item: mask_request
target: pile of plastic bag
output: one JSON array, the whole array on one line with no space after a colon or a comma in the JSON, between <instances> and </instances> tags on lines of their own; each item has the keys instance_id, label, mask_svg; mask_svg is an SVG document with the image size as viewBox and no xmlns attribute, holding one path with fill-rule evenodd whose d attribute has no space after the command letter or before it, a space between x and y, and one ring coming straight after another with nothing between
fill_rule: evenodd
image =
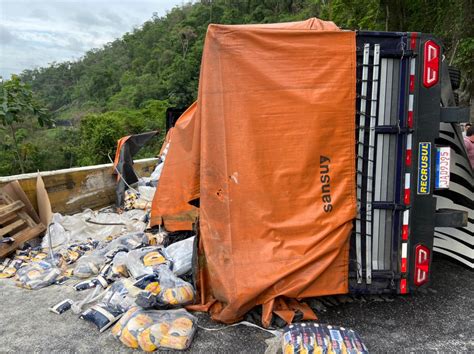
<instances>
[{"instance_id":1,"label":"pile of plastic bag","mask_svg":"<svg viewBox=\"0 0 474 354\"><path fill-rule=\"evenodd\" d=\"M96 262L101 265L105 254L104 249L113 250L116 245L115 240L127 234L140 233L144 235L143 231L147 228L148 212L141 210L131 210L120 214L109 210L98 212L87 210L81 213L70 216L65 216L56 213L42 241L40 246L32 247L27 244L21 249L16 250L15 254L4 260L0 265L0 278L7 278L15 276L20 268L43 260L60 269L62 275L71 276L74 268L73 264L83 257L90 257L92 253L101 259ZM45 259L52 257L50 253L54 253L55 263ZM91 261L91 274L97 272ZM129 249L134 248L134 245L123 245ZM144 245L138 242L135 248ZM51 284L44 282L43 287ZM80 277L80 270L75 274Z\"/></svg>"},{"instance_id":2,"label":"pile of plastic bag","mask_svg":"<svg viewBox=\"0 0 474 354\"><path fill-rule=\"evenodd\" d=\"M147 186L139 186L138 190L129 189L125 191L124 206L124 210L128 211L134 209L145 210L150 209L156 189L155 187Z\"/></svg>"},{"instance_id":3,"label":"pile of plastic bag","mask_svg":"<svg viewBox=\"0 0 474 354\"><path fill-rule=\"evenodd\" d=\"M51 236L52 244L53 249L57 250L66 247L75 242L83 242L89 238L99 241L105 241L127 232L135 232L139 231L143 232L147 228L146 211L140 210L131 210L120 214L118 213L105 210L100 212L95 212L89 209L74 215L63 215L56 213L53 215L52 222L43 238L42 245L43 250L50 248L49 241L49 236Z\"/></svg>"},{"instance_id":4,"label":"pile of plastic bag","mask_svg":"<svg viewBox=\"0 0 474 354\"><path fill-rule=\"evenodd\" d=\"M193 316L183 309L163 311L147 310L140 309L139 307L132 307L128 311L112 329L113 336L119 339L127 347L135 349L139 347L143 350L148 352L163 348L181 350L187 349L191 343L193 337L197 326L197 319Z\"/></svg>"},{"instance_id":5,"label":"pile of plastic bag","mask_svg":"<svg viewBox=\"0 0 474 354\"><path fill-rule=\"evenodd\" d=\"M34 247L27 246L24 248L16 251L13 258L6 258L0 266L0 278L8 278L16 276L17 285L27 289L38 289L56 283L58 279L70 278L73 272L73 264L85 254L93 250L99 245L98 241L89 238L85 241L71 244L53 253L53 258L51 258L51 254L48 249L45 249L40 246ZM51 274L55 273L54 277L49 274L51 269Z\"/></svg>"},{"instance_id":6,"label":"pile of plastic bag","mask_svg":"<svg viewBox=\"0 0 474 354\"><path fill-rule=\"evenodd\" d=\"M182 350L189 347L197 327L197 318L188 313L183 307L195 301L194 285L182 278L191 279L194 243L195 238L188 234L171 237L160 229L147 230L151 205L169 147L168 143L151 177L141 179L125 192L123 209L105 208L99 211L85 210L74 215L53 214L52 220L39 246L25 245L0 263L0 278L13 278L18 286L30 290L59 285L70 286L78 292L79 301L64 299L56 304L51 304L50 311L58 315L70 310L102 332L113 326L112 334L128 347L151 351L161 348Z\"/></svg>"},{"instance_id":7,"label":"pile of plastic bag","mask_svg":"<svg viewBox=\"0 0 474 354\"><path fill-rule=\"evenodd\" d=\"M77 311L93 302L94 304L80 313L80 318L93 323L102 333L119 320L111 332L125 345L132 348L141 348L146 351L152 351L158 348L185 349L189 347L196 329L197 319L181 307L192 304L195 298L195 291L193 285L177 276L191 272L194 237L174 243L166 248L158 245L149 245L153 238L140 233L121 236L103 247L95 250L89 255L81 258L77 263L75 271L81 276L89 275L89 279L76 284L81 286L81 290L95 289L81 302L72 304L72 309Z\"/></svg>"},{"instance_id":8,"label":"pile of plastic bag","mask_svg":"<svg viewBox=\"0 0 474 354\"><path fill-rule=\"evenodd\" d=\"M104 250L117 251L111 259L106 257L102 258L104 264L99 272L91 272L92 268L97 269L99 265L92 262L98 259L97 250L92 255L84 257L75 265L80 271L80 276L87 274L94 277L88 280L80 282L74 285L75 289L79 291L95 288L107 289L104 293L101 301L82 312L80 317L95 324L100 331L104 331L119 318L125 312L130 308L137 305L147 309L166 309L180 307L192 303L194 299L194 287L189 283L178 277L172 270L172 261L165 248L158 246L146 246L145 238L142 239L141 247L130 250L123 246L136 236L132 234L123 236L112 242ZM189 269L184 269L182 263L180 271L189 271L192 265L189 260L188 265ZM189 258L190 250L183 250L182 254ZM192 246L191 242L179 241L186 244ZM178 245L175 249L184 247Z\"/></svg>"},{"instance_id":9,"label":"pile of plastic bag","mask_svg":"<svg viewBox=\"0 0 474 354\"><path fill-rule=\"evenodd\" d=\"M134 249L140 248L148 245L148 239L145 233L141 232L126 234L119 237L108 243L100 245L99 247L92 252L80 258L76 264L73 273L75 277L82 278L88 278L99 273L100 269L106 264L110 263L119 252L128 252Z\"/></svg>"},{"instance_id":10,"label":"pile of plastic bag","mask_svg":"<svg viewBox=\"0 0 474 354\"><path fill-rule=\"evenodd\" d=\"M133 285L125 279L113 283L106 291L101 301L88 309L81 313L80 318L91 322L96 325L98 329L102 332L108 328L119 319L121 315L134 305L134 296L136 296L134 292Z\"/></svg>"},{"instance_id":11,"label":"pile of plastic bag","mask_svg":"<svg viewBox=\"0 0 474 354\"><path fill-rule=\"evenodd\" d=\"M53 265L52 262L42 261L34 262L24 267L21 267L17 272L18 281L17 283L18 285L27 289L38 289L49 285L55 282L58 277L61 273L61 270Z\"/></svg>"},{"instance_id":12,"label":"pile of plastic bag","mask_svg":"<svg viewBox=\"0 0 474 354\"><path fill-rule=\"evenodd\" d=\"M72 216L54 215L54 221L40 246L17 250L12 259L6 259L0 266L0 277L14 277L18 286L33 291L51 285L68 284L84 296L78 301L66 299L49 307L51 311L59 315L71 310L83 320L89 322L103 332L115 324L114 335L127 346L150 351L160 348L185 349L189 347L196 329L197 319L186 311L183 307L194 302L195 292L193 285L179 277L186 276L189 280L191 272L195 236L173 243L162 230L146 232L146 213L134 209L120 214L108 212L104 213L88 211ZM168 247L162 246L165 241Z\"/></svg>"},{"instance_id":13,"label":"pile of plastic bag","mask_svg":"<svg viewBox=\"0 0 474 354\"><path fill-rule=\"evenodd\" d=\"M141 277L134 285L135 286L143 290L137 295L136 304L144 308L168 308L190 304L194 301L194 289L191 284L178 277L166 266L161 266L156 268L152 274Z\"/></svg>"},{"instance_id":14,"label":"pile of plastic bag","mask_svg":"<svg viewBox=\"0 0 474 354\"><path fill-rule=\"evenodd\" d=\"M37 290L49 286L61 285L70 286L78 292L80 300L65 299L56 304L51 304L49 310L58 315L71 311L103 332L112 327L112 334L128 347L151 351L162 348L181 350L189 348L197 327L197 318L188 313L183 307L195 301L195 290L193 284L185 280L192 279L192 266L195 237L188 234L171 237L160 229L145 231L148 225L150 208L166 155L166 148L162 159L149 179L139 181L137 186L126 191L123 213L110 208L96 212L89 209L74 215L54 214L52 220L40 245L33 247L27 244L0 263L0 278L14 278L18 286L30 290Z\"/></svg>"},{"instance_id":15,"label":"pile of plastic bag","mask_svg":"<svg viewBox=\"0 0 474 354\"><path fill-rule=\"evenodd\" d=\"M281 349L284 354L309 353L339 353L362 354L367 354L368 350L358 334L354 330L341 327L309 322L305 323L298 323L292 324L286 327L281 337Z\"/></svg>"}]
</instances>

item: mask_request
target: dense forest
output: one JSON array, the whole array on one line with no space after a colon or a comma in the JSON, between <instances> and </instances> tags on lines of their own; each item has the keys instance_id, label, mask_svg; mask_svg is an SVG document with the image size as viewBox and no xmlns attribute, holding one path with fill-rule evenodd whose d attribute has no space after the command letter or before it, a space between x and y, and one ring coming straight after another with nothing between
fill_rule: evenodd
<instances>
[{"instance_id":1,"label":"dense forest","mask_svg":"<svg viewBox=\"0 0 474 354\"><path fill-rule=\"evenodd\" d=\"M10 129L0 123L0 176L40 170L48 170L108 162L108 154L113 154L116 140L123 135L157 129L164 130L165 111L169 106L186 107L196 99L203 42L209 23L237 24L281 22L299 20L315 17L333 21L342 28L351 29L414 31L434 33L443 40L448 59L463 72L461 101L468 102L473 92L473 54L474 50L473 19L473 0L238 0L203 0L174 8L161 18L155 14L141 26L99 49L90 50L78 61L54 63L47 67L22 72L19 77L33 92L36 101L43 105L55 125L40 127L36 118L28 119L28 112L22 120L15 121ZM141 151L140 157L153 156L159 149L160 140Z\"/></svg>"}]
</instances>

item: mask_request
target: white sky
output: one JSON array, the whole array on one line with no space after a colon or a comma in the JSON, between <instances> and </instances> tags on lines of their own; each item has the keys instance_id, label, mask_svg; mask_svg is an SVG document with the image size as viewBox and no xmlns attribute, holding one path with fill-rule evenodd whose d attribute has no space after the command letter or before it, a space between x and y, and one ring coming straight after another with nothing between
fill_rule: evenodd
<instances>
[{"instance_id":1,"label":"white sky","mask_svg":"<svg viewBox=\"0 0 474 354\"><path fill-rule=\"evenodd\" d=\"M0 0L0 77L9 78L12 73L20 73L22 70L45 66L49 63L78 59L89 49L99 47L132 30L151 18L155 11L160 17L175 6L189 2L184 0L36 0Z\"/></svg>"}]
</instances>

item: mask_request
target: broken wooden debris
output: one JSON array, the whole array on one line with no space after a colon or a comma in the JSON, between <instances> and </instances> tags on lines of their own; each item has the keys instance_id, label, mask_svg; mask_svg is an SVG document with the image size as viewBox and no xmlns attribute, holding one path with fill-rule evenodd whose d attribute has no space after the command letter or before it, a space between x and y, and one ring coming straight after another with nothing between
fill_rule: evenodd
<instances>
[{"instance_id":1,"label":"broken wooden debris","mask_svg":"<svg viewBox=\"0 0 474 354\"><path fill-rule=\"evenodd\" d=\"M0 242L0 258L4 257L17 249L22 244L38 236L45 231L45 227L43 224L35 222L25 211L25 204L20 200L14 200L7 194L3 192L0 192Z\"/></svg>"}]
</instances>

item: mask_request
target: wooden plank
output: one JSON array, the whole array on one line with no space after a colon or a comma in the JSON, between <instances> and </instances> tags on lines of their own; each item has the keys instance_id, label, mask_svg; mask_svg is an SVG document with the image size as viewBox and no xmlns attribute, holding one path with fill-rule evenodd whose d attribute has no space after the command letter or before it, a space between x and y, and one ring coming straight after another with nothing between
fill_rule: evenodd
<instances>
[{"instance_id":1,"label":"wooden plank","mask_svg":"<svg viewBox=\"0 0 474 354\"><path fill-rule=\"evenodd\" d=\"M0 219L0 225L5 225L13 220L14 220L18 217L16 213L12 213L12 214L5 216L1 218Z\"/></svg>"},{"instance_id":2,"label":"wooden plank","mask_svg":"<svg viewBox=\"0 0 474 354\"><path fill-rule=\"evenodd\" d=\"M20 219L0 229L0 236L4 236L13 231L26 224L26 222L25 221Z\"/></svg>"},{"instance_id":3,"label":"wooden plank","mask_svg":"<svg viewBox=\"0 0 474 354\"><path fill-rule=\"evenodd\" d=\"M4 194L7 198L8 197L12 200L21 200L25 206L23 210L28 213L33 220L37 223L41 222L34 208L18 181L13 181L4 186L0 190L0 194Z\"/></svg>"},{"instance_id":4,"label":"wooden plank","mask_svg":"<svg viewBox=\"0 0 474 354\"><path fill-rule=\"evenodd\" d=\"M116 176L112 175L112 164L93 166L46 172L41 172L42 177L50 200L53 212L58 212L64 214L72 214L80 212L85 208L97 209L115 203L115 196ZM18 180L25 193L33 205L37 210L36 185L37 173L32 174L4 177L0 177L0 188L4 185L13 180ZM138 175L143 176L149 176L153 170L158 160L156 159L145 159L135 161L134 167Z\"/></svg>"},{"instance_id":5,"label":"wooden plank","mask_svg":"<svg viewBox=\"0 0 474 354\"><path fill-rule=\"evenodd\" d=\"M24 203L18 200L10 204L6 205L0 206L0 219L1 219L9 214L10 214L24 207Z\"/></svg>"},{"instance_id":6,"label":"wooden plank","mask_svg":"<svg viewBox=\"0 0 474 354\"><path fill-rule=\"evenodd\" d=\"M17 214L20 219L24 220L26 224L30 227L33 227L37 225L37 223L25 212L21 211L17 213Z\"/></svg>"},{"instance_id":7,"label":"wooden plank","mask_svg":"<svg viewBox=\"0 0 474 354\"><path fill-rule=\"evenodd\" d=\"M4 244L0 245L0 258L4 257L17 249L22 244L33 238L38 236L45 231L45 227L43 224L39 224L32 228L29 228L18 234L14 235L15 241L10 244Z\"/></svg>"}]
</instances>

